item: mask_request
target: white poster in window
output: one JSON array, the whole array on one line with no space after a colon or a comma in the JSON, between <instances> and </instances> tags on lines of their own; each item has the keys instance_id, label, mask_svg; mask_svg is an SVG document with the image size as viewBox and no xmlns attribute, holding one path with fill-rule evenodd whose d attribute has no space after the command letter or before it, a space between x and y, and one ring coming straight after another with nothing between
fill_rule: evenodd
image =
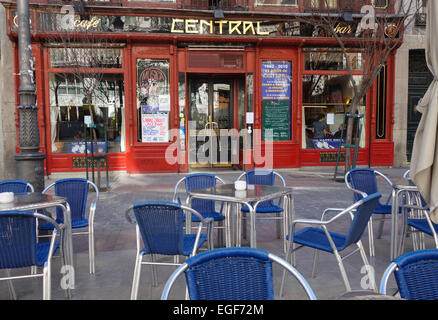
<instances>
[{"instance_id":1,"label":"white poster in window","mask_svg":"<svg viewBox=\"0 0 438 320\"><path fill-rule=\"evenodd\" d=\"M167 95L159 95L158 99L159 101L159 108L160 112L170 112L170 96L166 94Z\"/></svg>"},{"instance_id":2,"label":"white poster in window","mask_svg":"<svg viewBox=\"0 0 438 320\"><path fill-rule=\"evenodd\" d=\"M327 117L326 120L328 125L332 125L335 124L335 114L333 113L327 113Z\"/></svg>"},{"instance_id":3,"label":"white poster in window","mask_svg":"<svg viewBox=\"0 0 438 320\"><path fill-rule=\"evenodd\" d=\"M249 124L253 124L254 122L254 113L252 112L247 112L246 115L246 123Z\"/></svg>"},{"instance_id":4,"label":"white poster in window","mask_svg":"<svg viewBox=\"0 0 438 320\"><path fill-rule=\"evenodd\" d=\"M150 143L169 142L168 114L142 114L142 142Z\"/></svg>"}]
</instances>

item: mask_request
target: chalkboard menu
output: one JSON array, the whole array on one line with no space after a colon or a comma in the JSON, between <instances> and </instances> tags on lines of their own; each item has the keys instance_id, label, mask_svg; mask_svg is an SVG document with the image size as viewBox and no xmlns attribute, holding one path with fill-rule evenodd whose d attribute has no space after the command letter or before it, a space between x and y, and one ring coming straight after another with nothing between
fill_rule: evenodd
<instances>
[{"instance_id":1,"label":"chalkboard menu","mask_svg":"<svg viewBox=\"0 0 438 320\"><path fill-rule=\"evenodd\" d=\"M291 140L291 133L290 126L291 112L290 108L291 104L291 86L292 82L291 77L291 62L287 61L263 61L262 64L262 120L262 139L265 140L265 131L271 129L273 133L273 141L286 141Z\"/></svg>"}]
</instances>

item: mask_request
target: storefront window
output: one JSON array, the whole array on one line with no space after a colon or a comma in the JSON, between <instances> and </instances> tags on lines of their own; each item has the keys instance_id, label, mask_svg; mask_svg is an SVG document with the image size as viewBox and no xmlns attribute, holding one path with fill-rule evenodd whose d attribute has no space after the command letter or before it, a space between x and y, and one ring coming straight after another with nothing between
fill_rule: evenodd
<instances>
[{"instance_id":1,"label":"storefront window","mask_svg":"<svg viewBox=\"0 0 438 320\"><path fill-rule=\"evenodd\" d=\"M350 112L350 102L353 96L353 90L349 79L349 75L314 75L303 75L303 117L305 124L303 127L303 148L308 149L338 149L340 143L345 137L346 131L342 132L342 126L344 126L344 118L345 114ZM365 138L365 116L361 122L360 148L364 148L366 143ZM365 98L358 107L358 113L366 115L365 110ZM359 87L362 80L362 75L354 75L354 79Z\"/></svg>"},{"instance_id":2,"label":"storefront window","mask_svg":"<svg viewBox=\"0 0 438 320\"><path fill-rule=\"evenodd\" d=\"M89 48L83 47L79 48L64 47L60 48L50 48L50 60L52 68L121 68L122 56L122 50L118 48L111 49L109 48Z\"/></svg>"},{"instance_id":3,"label":"storefront window","mask_svg":"<svg viewBox=\"0 0 438 320\"><path fill-rule=\"evenodd\" d=\"M49 80L52 153L85 153L84 132L84 120L91 119L97 124L105 124L101 128L96 130L96 136L99 143L104 146L99 149L104 150L105 133L103 128L107 128L108 152L125 152L124 85L123 74L87 74L87 76L71 73L50 73ZM84 86L89 89L89 83L95 83L93 93L89 102L90 95L85 94Z\"/></svg>"},{"instance_id":4,"label":"storefront window","mask_svg":"<svg viewBox=\"0 0 438 320\"><path fill-rule=\"evenodd\" d=\"M384 9L388 8L388 0L373 0L372 3L375 8Z\"/></svg>"},{"instance_id":5,"label":"storefront window","mask_svg":"<svg viewBox=\"0 0 438 320\"><path fill-rule=\"evenodd\" d=\"M270 6L289 7L298 7L297 0L256 0L255 3L256 6Z\"/></svg>"},{"instance_id":6,"label":"storefront window","mask_svg":"<svg viewBox=\"0 0 438 320\"><path fill-rule=\"evenodd\" d=\"M265 136L266 130L272 130L273 136L273 141L286 141L291 140L291 122L292 74L292 63L289 61L262 61L262 81L261 85L262 91L261 95L262 105L262 140L265 140Z\"/></svg>"},{"instance_id":7,"label":"storefront window","mask_svg":"<svg viewBox=\"0 0 438 320\"><path fill-rule=\"evenodd\" d=\"M308 49L304 51L305 59L305 69L310 71L315 70L333 70L342 71L349 70L347 60L342 51L334 49ZM350 52L347 54L350 65L351 70L355 71L359 71L363 70L363 54L359 52Z\"/></svg>"},{"instance_id":8,"label":"storefront window","mask_svg":"<svg viewBox=\"0 0 438 320\"><path fill-rule=\"evenodd\" d=\"M140 142L150 143L169 142L171 138L169 134L170 124L170 105L169 72L169 60L159 59L137 59L137 141Z\"/></svg>"}]
</instances>

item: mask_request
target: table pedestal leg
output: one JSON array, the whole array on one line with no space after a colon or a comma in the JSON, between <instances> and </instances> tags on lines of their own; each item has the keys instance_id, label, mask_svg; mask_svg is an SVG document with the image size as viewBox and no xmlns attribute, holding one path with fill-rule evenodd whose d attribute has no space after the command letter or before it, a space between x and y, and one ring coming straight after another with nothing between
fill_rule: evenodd
<instances>
[{"instance_id":1,"label":"table pedestal leg","mask_svg":"<svg viewBox=\"0 0 438 320\"><path fill-rule=\"evenodd\" d=\"M75 276L74 271L73 248L72 237L71 216L71 212L68 203L64 205L59 205L63 211L64 225L65 227L61 236L62 245L62 249L63 263L65 268L63 270L67 272L71 272L67 275L69 277L68 282L64 283L66 292L66 298L69 299L71 298L71 293L70 289L73 288L74 290Z\"/></svg>"},{"instance_id":2,"label":"table pedestal leg","mask_svg":"<svg viewBox=\"0 0 438 320\"><path fill-rule=\"evenodd\" d=\"M250 246L251 248L255 248L257 247L256 240L256 217L255 217L257 205L258 205L258 201L253 208L250 204L248 207L249 207L250 229Z\"/></svg>"}]
</instances>

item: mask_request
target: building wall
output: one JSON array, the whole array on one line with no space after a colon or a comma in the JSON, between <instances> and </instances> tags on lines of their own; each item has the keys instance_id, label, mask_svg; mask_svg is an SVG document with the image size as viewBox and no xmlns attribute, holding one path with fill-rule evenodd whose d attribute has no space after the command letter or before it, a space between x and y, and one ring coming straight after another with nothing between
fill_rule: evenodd
<instances>
[{"instance_id":1,"label":"building wall","mask_svg":"<svg viewBox=\"0 0 438 320\"><path fill-rule=\"evenodd\" d=\"M396 110L394 119L395 121L393 130L394 136L394 167L402 167L408 165L410 159L407 159L407 134L408 100L409 68L409 54L410 50L421 49L425 49L425 38L426 27L416 26L414 21L409 21L405 32L403 45L398 49L396 57L395 80L395 110ZM405 5L409 5L410 0L404 0ZM412 11L417 10L414 7Z\"/></svg>"},{"instance_id":2,"label":"building wall","mask_svg":"<svg viewBox=\"0 0 438 320\"><path fill-rule=\"evenodd\" d=\"M10 179L15 178L15 160L14 160L16 141L15 108L15 94L14 79L13 75L14 71L13 66L13 52L12 43L6 34L6 21L5 8L0 5L0 179Z\"/></svg>"}]
</instances>

